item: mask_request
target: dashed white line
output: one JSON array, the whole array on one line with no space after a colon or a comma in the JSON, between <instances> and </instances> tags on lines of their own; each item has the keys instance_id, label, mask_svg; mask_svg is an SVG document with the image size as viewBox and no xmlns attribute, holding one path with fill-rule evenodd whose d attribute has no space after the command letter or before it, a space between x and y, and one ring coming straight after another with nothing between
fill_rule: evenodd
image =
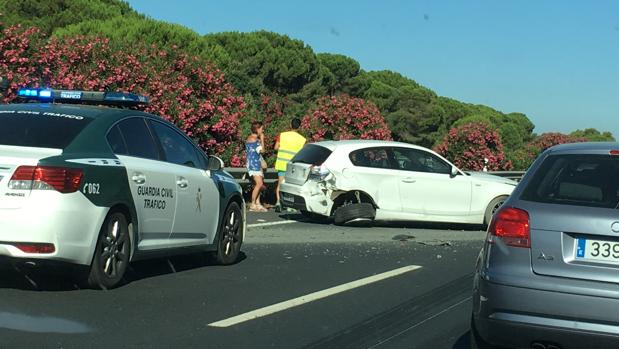
<instances>
[{"instance_id":1,"label":"dashed white line","mask_svg":"<svg viewBox=\"0 0 619 349\"><path fill-rule=\"evenodd\" d=\"M393 277L421 268L421 266L414 265L410 265L389 271L360 279L323 290L312 293L292 299L261 308L209 324L208 326L215 327L228 327L269 315L311 302L353 289Z\"/></svg>"},{"instance_id":2,"label":"dashed white line","mask_svg":"<svg viewBox=\"0 0 619 349\"><path fill-rule=\"evenodd\" d=\"M283 221L270 222L262 223L248 224L247 227L250 228L260 227L271 226L287 224L296 223L300 221L292 220L285 220Z\"/></svg>"}]
</instances>

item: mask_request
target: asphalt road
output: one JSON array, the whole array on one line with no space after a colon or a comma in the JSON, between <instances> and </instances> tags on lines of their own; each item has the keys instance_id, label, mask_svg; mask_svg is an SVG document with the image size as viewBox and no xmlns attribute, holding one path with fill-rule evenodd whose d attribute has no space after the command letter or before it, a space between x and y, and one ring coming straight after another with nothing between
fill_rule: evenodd
<instances>
[{"instance_id":1,"label":"asphalt road","mask_svg":"<svg viewBox=\"0 0 619 349\"><path fill-rule=\"evenodd\" d=\"M267 213L248 216L250 226L240 262L231 266L217 266L204 254L141 262L132 264L128 284L111 291L81 290L70 279L50 274L50 270L18 272L6 263L0 267L0 348L174 348L467 348L473 266L485 235L478 227L464 227L425 225L358 227L344 227L300 221L298 216Z\"/></svg>"}]
</instances>

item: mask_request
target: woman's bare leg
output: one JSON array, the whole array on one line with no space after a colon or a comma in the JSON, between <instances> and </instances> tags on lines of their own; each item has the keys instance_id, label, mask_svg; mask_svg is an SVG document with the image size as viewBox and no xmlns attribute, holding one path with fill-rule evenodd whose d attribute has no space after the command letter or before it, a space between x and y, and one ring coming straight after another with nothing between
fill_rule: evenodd
<instances>
[{"instance_id":1,"label":"woman's bare leg","mask_svg":"<svg viewBox=\"0 0 619 349\"><path fill-rule=\"evenodd\" d=\"M262 188L263 182L263 177L258 175L254 175L256 176L252 176L252 177L254 181L254 187L252 191L252 204L255 205L260 205L260 192Z\"/></svg>"}]
</instances>

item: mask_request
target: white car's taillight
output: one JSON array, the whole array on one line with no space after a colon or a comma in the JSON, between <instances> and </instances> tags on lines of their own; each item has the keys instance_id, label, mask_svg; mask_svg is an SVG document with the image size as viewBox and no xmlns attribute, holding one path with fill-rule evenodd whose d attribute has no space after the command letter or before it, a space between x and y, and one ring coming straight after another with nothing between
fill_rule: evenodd
<instances>
[{"instance_id":1,"label":"white car's taillight","mask_svg":"<svg viewBox=\"0 0 619 349\"><path fill-rule=\"evenodd\" d=\"M42 166L20 166L14 172L8 184L9 188L15 190L55 190L62 193L71 193L77 191L79 187L83 173L82 169Z\"/></svg>"},{"instance_id":2,"label":"white car's taillight","mask_svg":"<svg viewBox=\"0 0 619 349\"><path fill-rule=\"evenodd\" d=\"M325 167L321 165L315 165L311 167L310 168L310 172L308 178L309 180L320 181L324 180L330 173L328 169Z\"/></svg>"}]
</instances>

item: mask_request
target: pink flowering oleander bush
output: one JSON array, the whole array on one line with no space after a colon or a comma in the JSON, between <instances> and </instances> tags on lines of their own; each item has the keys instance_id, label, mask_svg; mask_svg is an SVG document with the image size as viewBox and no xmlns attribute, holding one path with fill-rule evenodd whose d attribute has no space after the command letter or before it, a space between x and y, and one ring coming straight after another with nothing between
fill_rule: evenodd
<instances>
[{"instance_id":1,"label":"pink flowering oleander bush","mask_svg":"<svg viewBox=\"0 0 619 349\"><path fill-rule=\"evenodd\" d=\"M182 53L174 46L166 48L133 44L114 48L106 38L80 36L63 38L47 38L35 28L23 28L19 25L2 29L0 37L0 75L9 78L10 88L4 98L5 103L15 99L17 90L22 87L50 87L60 89L78 89L100 91L122 91L143 94L150 98L150 105L140 108L174 123L209 153L222 156L225 162L234 166L242 166L239 127L239 120L243 115L245 104L243 98L237 95L231 85L226 82L222 73L208 62Z\"/></svg>"},{"instance_id":2,"label":"pink flowering oleander bush","mask_svg":"<svg viewBox=\"0 0 619 349\"><path fill-rule=\"evenodd\" d=\"M516 150L513 155L513 163L516 168L524 170L530 166L537 156L547 149L555 145L568 143L583 142L587 142L586 138L572 136L555 132L540 134L520 149Z\"/></svg>"},{"instance_id":3,"label":"pink flowering oleander bush","mask_svg":"<svg viewBox=\"0 0 619 349\"><path fill-rule=\"evenodd\" d=\"M341 95L332 97L326 96L318 99L315 106L309 109L303 118L301 129L308 137L310 141L316 141L324 138L328 131L332 132L333 139L337 140L356 139L368 139L391 140L392 136L390 131L385 121L378 108L372 103L360 98L354 98L347 95Z\"/></svg>"},{"instance_id":4,"label":"pink flowering oleander bush","mask_svg":"<svg viewBox=\"0 0 619 349\"><path fill-rule=\"evenodd\" d=\"M534 149L538 154L549 148L555 145L568 143L585 142L588 140L586 138L569 136L564 134L555 132L545 133L540 135L531 141L528 145Z\"/></svg>"},{"instance_id":5,"label":"pink flowering oleander bush","mask_svg":"<svg viewBox=\"0 0 619 349\"><path fill-rule=\"evenodd\" d=\"M511 162L506 160L504 151L500 136L498 132L490 128L486 123L478 122L473 122L456 127L451 129L440 144L437 145L434 150L451 161L460 168L467 170L480 171L486 166L489 171L506 170L510 170L512 166ZM488 159L487 165L484 164L484 159Z\"/></svg>"}]
</instances>

